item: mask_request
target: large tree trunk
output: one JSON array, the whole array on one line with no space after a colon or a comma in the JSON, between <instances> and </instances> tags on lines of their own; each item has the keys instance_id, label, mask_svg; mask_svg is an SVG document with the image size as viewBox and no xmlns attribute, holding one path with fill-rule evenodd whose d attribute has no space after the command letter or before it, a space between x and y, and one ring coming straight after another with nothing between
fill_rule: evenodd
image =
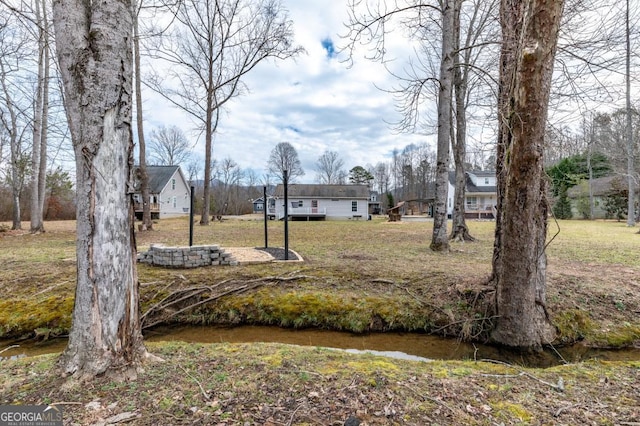
<instances>
[{"instance_id":1,"label":"large tree trunk","mask_svg":"<svg viewBox=\"0 0 640 426\"><path fill-rule=\"evenodd\" d=\"M434 221L432 239L430 247L432 251L447 251L449 247L447 232L447 219L448 185L449 181L448 174L451 119L451 103L453 62L454 0L445 0L442 15L442 54L440 68L438 104L438 124L436 170Z\"/></svg>"},{"instance_id":2,"label":"large tree trunk","mask_svg":"<svg viewBox=\"0 0 640 426\"><path fill-rule=\"evenodd\" d=\"M131 372L146 354L140 329L138 289L132 203L133 181L131 170L133 163L133 145L131 127L132 79L132 15L130 2L82 2L75 0L55 0L53 9L57 51L65 94L65 101L76 159L77 221L77 284L72 328L68 345L58 363L65 373L89 378L106 372Z\"/></svg>"},{"instance_id":3,"label":"large tree trunk","mask_svg":"<svg viewBox=\"0 0 640 426\"><path fill-rule=\"evenodd\" d=\"M501 0L501 22L503 34L499 104L499 141L497 167L498 183L498 214L493 269L497 287L496 298L498 321L491 338L498 343L519 348L537 350L555 338L555 329L550 322L546 308L546 260L545 247L548 209L543 168L544 136L554 57L563 4L563 0Z\"/></svg>"}]
</instances>

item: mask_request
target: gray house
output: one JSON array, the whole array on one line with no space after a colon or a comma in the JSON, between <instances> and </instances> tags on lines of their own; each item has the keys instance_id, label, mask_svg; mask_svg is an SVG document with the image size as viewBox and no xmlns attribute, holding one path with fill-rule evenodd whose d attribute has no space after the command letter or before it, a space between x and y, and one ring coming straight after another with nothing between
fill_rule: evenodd
<instances>
[{"instance_id":1,"label":"gray house","mask_svg":"<svg viewBox=\"0 0 640 426\"><path fill-rule=\"evenodd\" d=\"M176 165L172 166L147 166L147 173L149 178L150 196L150 205L151 215L153 219L188 215L190 207L190 188L179 166ZM136 192L134 195L134 206L136 217L141 219L143 210L142 198L139 179L136 180ZM136 176L138 177L138 168L136 167Z\"/></svg>"},{"instance_id":2,"label":"gray house","mask_svg":"<svg viewBox=\"0 0 640 426\"><path fill-rule=\"evenodd\" d=\"M369 216L369 204L370 192L367 185L331 185L309 184L289 184L288 189L288 215L290 219L315 220L337 220L362 219L367 220ZM278 185L273 196L269 198L268 209L268 215L272 218L280 219L284 218L284 185Z\"/></svg>"}]
</instances>

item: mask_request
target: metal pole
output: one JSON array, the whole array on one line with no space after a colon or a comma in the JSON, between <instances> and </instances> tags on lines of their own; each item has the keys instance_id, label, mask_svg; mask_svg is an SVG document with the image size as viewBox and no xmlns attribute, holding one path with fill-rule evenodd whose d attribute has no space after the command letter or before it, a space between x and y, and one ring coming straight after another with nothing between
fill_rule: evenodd
<instances>
[{"instance_id":1,"label":"metal pole","mask_svg":"<svg viewBox=\"0 0 640 426\"><path fill-rule=\"evenodd\" d=\"M284 170L283 173L284 198L284 243L285 247L284 248L285 252L284 256L285 260L288 260L288 174L287 170Z\"/></svg>"},{"instance_id":2,"label":"metal pole","mask_svg":"<svg viewBox=\"0 0 640 426\"><path fill-rule=\"evenodd\" d=\"M263 202L264 224L264 242L265 240L264 247L268 249L268 228L267 223L268 219L267 206L268 206L267 199L267 186L263 186Z\"/></svg>"},{"instance_id":3,"label":"metal pole","mask_svg":"<svg viewBox=\"0 0 640 426\"><path fill-rule=\"evenodd\" d=\"M194 197L195 187L192 185L190 188L190 197L191 195L190 204L190 213L189 218L190 216L189 237L189 246L191 247L193 244L193 234L194 212Z\"/></svg>"}]
</instances>

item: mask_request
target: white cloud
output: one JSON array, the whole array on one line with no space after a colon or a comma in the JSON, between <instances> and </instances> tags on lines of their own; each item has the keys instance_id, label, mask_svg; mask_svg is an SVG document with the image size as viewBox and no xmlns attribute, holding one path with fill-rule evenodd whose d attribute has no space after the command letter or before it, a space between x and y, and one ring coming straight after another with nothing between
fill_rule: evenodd
<instances>
[{"instance_id":1,"label":"white cloud","mask_svg":"<svg viewBox=\"0 0 640 426\"><path fill-rule=\"evenodd\" d=\"M278 142L289 141L296 148L306 174L300 181L312 182L315 176L314 163L325 150L337 151L344 160L346 168L386 161L394 147L401 149L410 143L427 142L425 136L396 134L388 123L399 120L392 95L375 87L393 87L393 79L382 65L356 56L350 68L343 53L330 57L326 48L329 40L337 47L346 43L338 35L346 32L343 24L347 19L347 7L344 1L309 0L302 2L294 0L282 0L294 23L295 43L303 46L307 52L294 60L260 63L244 80L250 91L228 103L221 120L214 144L214 158L232 157L242 168L253 169L259 176L265 172L267 160L272 149ZM180 125L188 135L195 135L190 130L193 126L190 120L155 95L145 105L147 130L162 123ZM203 157L203 143L197 143L195 150Z\"/></svg>"}]
</instances>

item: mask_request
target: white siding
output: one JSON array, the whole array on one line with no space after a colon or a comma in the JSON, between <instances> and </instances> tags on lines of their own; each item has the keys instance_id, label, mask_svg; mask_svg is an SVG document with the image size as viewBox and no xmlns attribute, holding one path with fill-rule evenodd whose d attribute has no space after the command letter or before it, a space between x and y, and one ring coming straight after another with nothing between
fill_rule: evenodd
<instances>
[{"instance_id":1,"label":"white siding","mask_svg":"<svg viewBox=\"0 0 640 426\"><path fill-rule=\"evenodd\" d=\"M319 214L325 213L326 219L350 219L356 216L366 220L368 217L368 199L340 199L318 198L302 198L292 197L288 199L289 204L288 209L288 213L293 214L297 212L306 214L315 212ZM284 216L284 199L276 199L276 218L280 218ZM292 207L292 203L297 203L302 200L302 208ZM352 202L357 201L357 211L352 211ZM312 208L312 200L317 200L317 208Z\"/></svg>"},{"instance_id":2,"label":"white siding","mask_svg":"<svg viewBox=\"0 0 640 426\"><path fill-rule=\"evenodd\" d=\"M160 194L160 218L187 215L189 214L190 202L190 189L184 179L179 169L176 169L176 171L168 181L165 187ZM173 189L173 179L175 179L175 189ZM175 196L175 208L173 201Z\"/></svg>"}]
</instances>

